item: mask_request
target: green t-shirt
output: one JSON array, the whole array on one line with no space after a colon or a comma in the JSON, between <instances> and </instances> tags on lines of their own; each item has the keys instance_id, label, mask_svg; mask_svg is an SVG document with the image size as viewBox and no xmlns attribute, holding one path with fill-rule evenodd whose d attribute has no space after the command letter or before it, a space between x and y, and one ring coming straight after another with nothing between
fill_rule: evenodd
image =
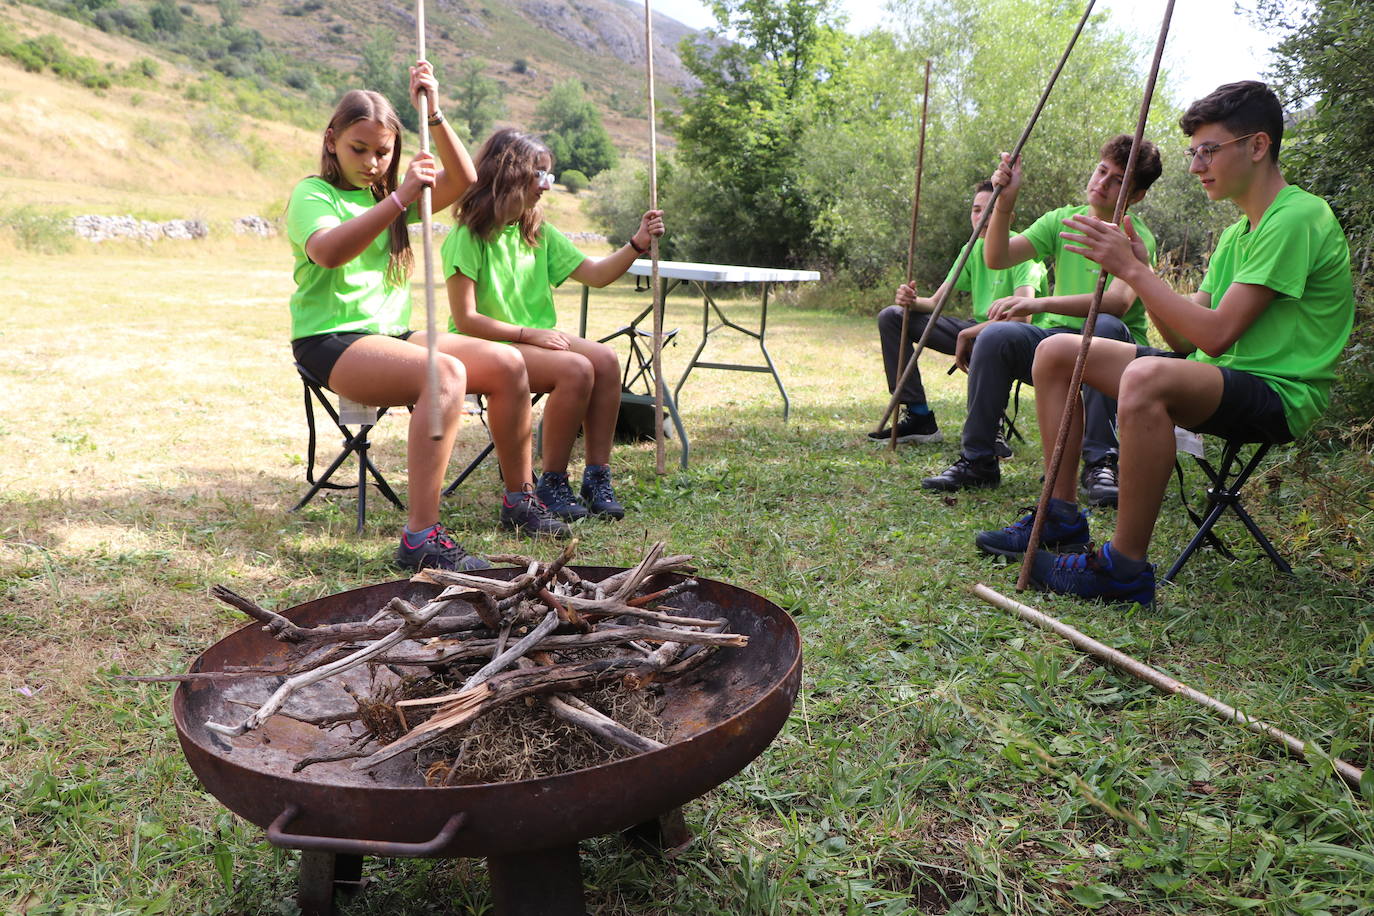
<instances>
[{"instance_id":1,"label":"green t-shirt","mask_svg":"<svg viewBox=\"0 0 1374 916\"><path fill-rule=\"evenodd\" d=\"M385 274L390 257L390 230L383 231L360 255L338 268L324 268L312 262L304 250L308 239L317 231L333 228L370 210L377 203L369 189L343 190L316 176L301 180L294 189L287 209L287 233L295 260L293 275L297 287L290 301L293 339L332 332L350 331L396 335L408 331L411 306L409 283L394 288L386 285ZM411 222L418 220L417 208L411 207L406 218Z\"/></svg>"},{"instance_id":2,"label":"green t-shirt","mask_svg":"<svg viewBox=\"0 0 1374 916\"><path fill-rule=\"evenodd\" d=\"M1227 352L1212 358L1197 350L1190 358L1256 375L1273 388L1282 402L1290 431L1296 436L1307 430L1328 404L1335 365L1353 327L1354 303L1348 244L1339 223L1324 199L1289 185L1280 191L1253 231L1244 217L1226 229L1219 241L1200 289L1210 295L1213 309L1219 305L1232 282L1266 286L1277 295Z\"/></svg>"},{"instance_id":3,"label":"green t-shirt","mask_svg":"<svg viewBox=\"0 0 1374 916\"><path fill-rule=\"evenodd\" d=\"M1095 291L1100 267L1082 255L1065 249L1067 242L1058 235L1066 229L1062 220L1091 211L1087 205L1064 207L1045 213L1021 234L1032 243L1040 260L1053 262L1054 285L1052 295L1061 296L1091 294ZM1148 321L1143 303L1137 297L1122 319L1139 345L1146 345ZM1082 328L1084 318L1048 313L1033 315L1033 323L1040 326ZM1152 265L1156 259L1156 241L1152 233L1138 217L1131 216L1132 223L1137 233L1144 242ZM1114 279L1108 274L1108 284Z\"/></svg>"},{"instance_id":4,"label":"green t-shirt","mask_svg":"<svg viewBox=\"0 0 1374 916\"><path fill-rule=\"evenodd\" d=\"M987 267L983 255L984 239L980 238L974 241L972 250L957 280L953 281L953 266L945 282L952 282L952 289L971 293L973 319L978 322L985 321L991 304L999 299L1013 295L1016 289L1023 286L1033 287L1036 297L1045 295L1046 277L1047 273L1043 264L1035 260L1024 261L1008 269L994 270Z\"/></svg>"},{"instance_id":5,"label":"green t-shirt","mask_svg":"<svg viewBox=\"0 0 1374 916\"><path fill-rule=\"evenodd\" d=\"M440 254L446 278L460 272L474 281L477 311L482 315L524 327L546 329L556 327L556 317L552 289L562 284L586 258L564 234L545 222L540 228L539 247L533 248L524 243L517 224L506 226L488 243L473 235L467 226L458 226L444 241Z\"/></svg>"}]
</instances>

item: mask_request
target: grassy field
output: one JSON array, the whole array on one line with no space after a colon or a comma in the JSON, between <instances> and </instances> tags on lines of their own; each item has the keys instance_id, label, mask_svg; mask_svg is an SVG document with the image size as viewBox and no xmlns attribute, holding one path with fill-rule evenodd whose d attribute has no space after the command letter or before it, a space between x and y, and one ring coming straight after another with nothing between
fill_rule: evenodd
<instances>
[{"instance_id":1,"label":"grassy field","mask_svg":"<svg viewBox=\"0 0 1374 916\"><path fill-rule=\"evenodd\" d=\"M599 914L1214 913L1374 913L1374 784L1358 795L1333 778L1320 753L1373 763L1369 591L1339 573L1367 551L1369 479L1347 472L1369 456L1277 454L1250 503L1298 572L1286 580L1245 546L1236 565L1203 551L1149 612L1035 597L1036 605L1204 690L1316 743L1317 762L1308 766L1187 704L1102 667L970 595L976 581L1010 592L1016 568L979 558L971 544L977 529L1007 523L1038 491L1034 446L1020 446L998 490L940 499L917 485L954 455L963 389L932 356L925 371L949 443L885 453L863 437L885 402L872 320L790 306L785 297L770 314L769 341L794 401L789 423L766 376L700 372L681 393L693 450L690 469L655 477L652 446L620 447L615 458L625 521L583 526L582 563L630 564L651 540L700 557L701 573L757 591L790 611L805 636L805 682L791 721L770 749L741 775L686 808L697 841L673 862L644 857L610 837L583 844L589 908ZM298 515L287 512L303 490L304 423L286 338L290 264L284 242L230 241L77 249L60 256L4 251L9 310L0 337L0 463L0 911L31 914L291 914L295 854L274 849L201 789L181 757L170 719L170 688L116 681L115 674L175 672L243 622L206 595L219 582L275 608L397 575L386 563L403 516L375 499L364 535L353 535L352 498L317 500ZM491 911L479 861L369 860L373 885L346 913L474 914ZM490 464L445 505L444 519L473 551L518 548L496 525L497 478ZM593 334L612 330L644 302L628 284L594 294ZM700 307L684 298L668 309L683 342L664 356L673 379L700 338ZM378 428L375 458L395 483L403 483L403 426L389 419ZM1171 494L1156 545L1163 560L1185 543L1187 520ZM1362 502L1340 502L1310 478L1335 480L1324 461L1363 487ZM742 339L713 345L712 358L749 360L751 348ZM576 328L576 290L559 294L564 327ZM730 314L747 325L758 309L735 301ZM1094 513L1096 532L1110 529L1112 512ZM481 444L465 431L459 459Z\"/></svg>"}]
</instances>

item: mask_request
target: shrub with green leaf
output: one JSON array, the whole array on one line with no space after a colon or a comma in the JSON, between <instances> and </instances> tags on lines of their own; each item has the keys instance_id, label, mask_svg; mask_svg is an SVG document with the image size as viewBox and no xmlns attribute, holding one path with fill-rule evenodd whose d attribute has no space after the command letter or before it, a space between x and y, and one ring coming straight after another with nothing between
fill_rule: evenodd
<instances>
[{"instance_id":1,"label":"shrub with green leaf","mask_svg":"<svg viewBox=\"0 0 1374 916\"><path fill-rule=\"evenodd\" d=\"M566 169L561 173L560 180L569 191L575 194L587 188L590 182L587 176L577 169Z\"/></svg>"}]
</instances>

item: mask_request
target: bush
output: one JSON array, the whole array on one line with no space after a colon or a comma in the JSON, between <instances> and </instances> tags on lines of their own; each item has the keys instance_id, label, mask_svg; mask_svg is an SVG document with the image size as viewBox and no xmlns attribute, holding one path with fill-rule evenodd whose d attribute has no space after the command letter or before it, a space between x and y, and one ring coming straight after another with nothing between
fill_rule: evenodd
<instances>
[{"instance_id":1,"label":"bush","mask_svg":"<svg viewBox=\"0 0 1374 916\"><path fill-rule=\"evenodd\" d=\"M587 176L577 169L566 169L561 174L560 179L569 192L576 194L585 189L589 186L590 182Z\"/></svg>"},{"instance_id":2,"label":"bush","mask_svg":"<svg viewBox=\"0 0 1374 916\"><path fill-rule=\"evenodd\" d=\"M49 254L66 252L72 248L73 242L71 227L67 217L31 206L25 206L10 211L0 220L0 224L12 232L19 247L24 250Z\"/></svg>"}]
</instances>

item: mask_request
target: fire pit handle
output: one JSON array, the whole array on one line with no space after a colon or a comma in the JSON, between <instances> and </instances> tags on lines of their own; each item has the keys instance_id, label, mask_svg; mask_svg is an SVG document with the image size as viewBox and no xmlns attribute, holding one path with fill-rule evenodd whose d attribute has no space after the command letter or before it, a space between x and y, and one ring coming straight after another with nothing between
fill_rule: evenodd
<instances>
[{"instance_id":1,"label":"fire pit handle","mask_svg":"<svg viewBox=\"0 0 1374 916\"><path fill-rule=\"evenodd\" d=\"M466 820L466 813L460 812L451 816L434 838L425 842L397 842L304 835L287 833L285 828L300 814L300 806L290 802L268 828L266 837L273 845L290 848L365 856L398 857L433 857L449 845Z\"/></svg>"}]
</instances>

